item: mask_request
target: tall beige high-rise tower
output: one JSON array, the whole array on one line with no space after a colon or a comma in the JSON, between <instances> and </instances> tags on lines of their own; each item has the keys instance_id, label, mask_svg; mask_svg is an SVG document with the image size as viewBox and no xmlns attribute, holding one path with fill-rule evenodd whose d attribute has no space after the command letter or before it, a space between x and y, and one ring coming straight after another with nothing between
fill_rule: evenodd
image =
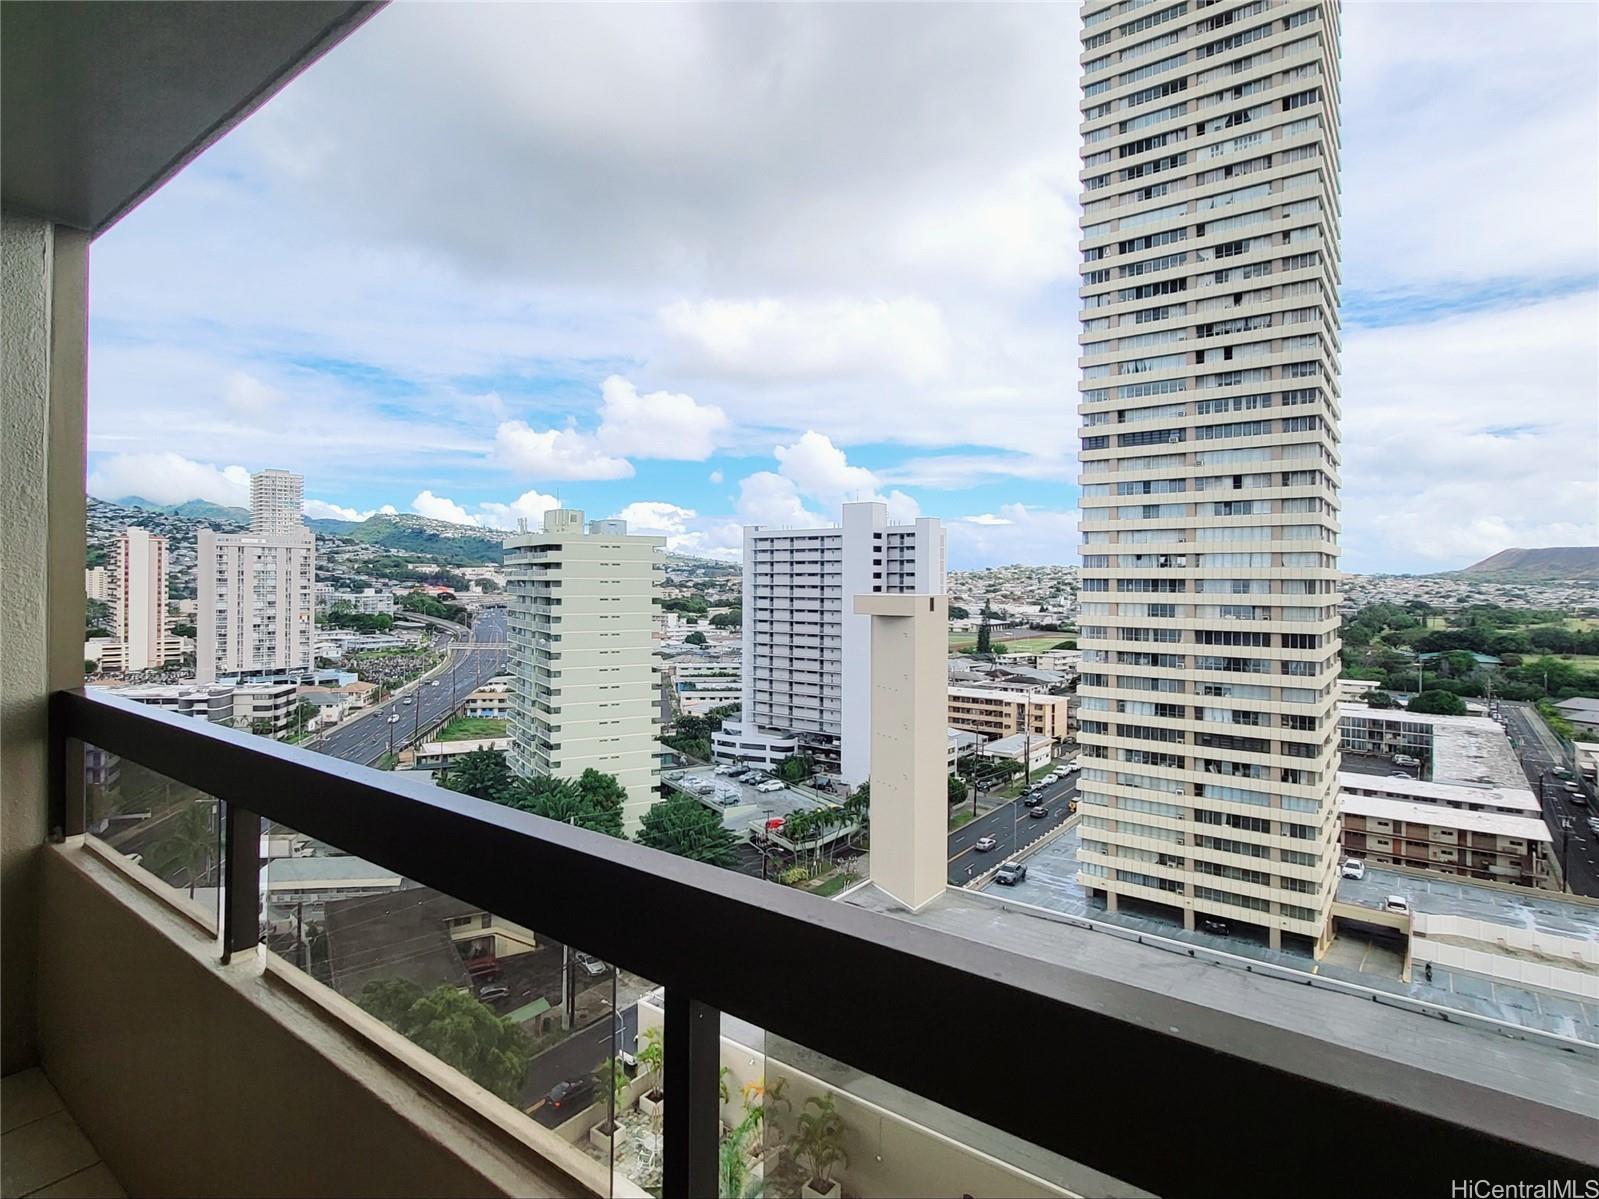
<instances>
[{"instance_id":1,"label":"tall beige high-rise tower","mask_svg":"<svg viewBox=\"0 0 1599 1199\"><path fill-rule=\"evenodd\" d=\"M1082 362L1082 846L1078 879L1118 906L1132 899L1179 910L1190 928L1197 916L1262 929L1275 946L1284 932L1321 940L1337 871L1339 520L1339 6L1331 0L1258 0L1245 4L1089 0L1084 11Z\"/></svg>"},{"instance_id":2,"label":"tall beige high-rise tower","mask_svg":"<svg viewBox=\"0 0 1599 1199\"><path fill-rule=\"evenodd\" d=\"M221 534L205 528L197 533L196 679L208 683L223 677L300 675L314 668L315 614L315 537L301 519L302 476L271 469L251 477L251 529L245 534Z\"/></svg>"}]
</instances>

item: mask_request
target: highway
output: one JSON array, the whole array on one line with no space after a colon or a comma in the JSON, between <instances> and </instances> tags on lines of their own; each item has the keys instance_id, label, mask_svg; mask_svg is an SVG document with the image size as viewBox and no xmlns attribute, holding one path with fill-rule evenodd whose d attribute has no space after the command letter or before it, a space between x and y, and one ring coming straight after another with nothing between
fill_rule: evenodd
<instances>
[{"instance_id":1,"label":"highway","mask_svg":"<svg viewBox=\"0 0 1599 1199\"><path fill-rule=\"evenodd\" d=\"M1587 824L1588 819L1599 812L1591 787L1584 792L1586 804L1576 804L1563 785L1566 779L1552 774L1556 766L1570 767L1556 738L1529 704L1503 702L1501 708L1507 730L1514 739L1531 789L1538 797L1552 838L1554 851L1572 893L1599 898L1599 836Z\"/></svg>"},{"instance_id":2,"label":"highway","mask_svg":"<svg viewBox=\"0 0 1599 1199\"><path fill-rule=\"evenodd\" d=\"M435 645L448 645L449 658L441 668L400 689L394 696L304 744L305 748L369 766L385 754L402 748L451 712L475 687L503 670L508 650L505 644L507 613L502 609L486 609L477 618L470 630L441 628ZM391 724L388 717L398 714L401 719Z\"/></svg>"},{"instance_id":3,"label":"highway","mask_svg":"<svg viewBox=\"0 0 1599 1199\"><path fill-rule=\"evenodd\" d=\"M949 834L949 883L959 885L1007 860L1020 846L1024 846L1068 818L1068 801L1075 797L1077 777L1075 773L1046 790L1042 806L1050 813L1046 818L1034 819L1019 799L1011 800L969 822ZM991 835L997 843L992 851L978 852L973 848L977 839Z\"/></svg>"}]
</instances>

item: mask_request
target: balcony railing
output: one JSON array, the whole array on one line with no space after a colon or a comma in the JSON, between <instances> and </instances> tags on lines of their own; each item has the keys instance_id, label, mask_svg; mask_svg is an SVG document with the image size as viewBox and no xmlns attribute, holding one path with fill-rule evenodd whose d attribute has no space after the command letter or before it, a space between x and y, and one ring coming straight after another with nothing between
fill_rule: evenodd
<instances>
[{"instance_id":1,"label":"balcony railing","mask_svg":"<svg viewBox=\"0 0 1599 1199\"><path fill-rule=\"evenodd\" d=\"M1358 1149L1361 1174L1393 1192L1437 1190L1446 1178L1533 1179L1586 1176L1598 1161L1592 1122L1575 1113L1158 993L949 935L897 918L818 898L390 774L78 689L53 696L52 827L57 836L83 833L86 816L79 749L85 742L218 798L223 809L222 952L253 952L259 940L260 821L265 818L665 985L665 1089L678 1099L665 1107L663 1195L706 1196L717 1193L719 1013L724 1012L1089 1167L1161 1195L1344 1192L1349 1176L1324 1167ZM1028 1032L1025 1042L973 1044L977 1027ZM1079 1100L1062 1109L1066 1080L1076 1080Z\"/></svg>"}]
</instances>

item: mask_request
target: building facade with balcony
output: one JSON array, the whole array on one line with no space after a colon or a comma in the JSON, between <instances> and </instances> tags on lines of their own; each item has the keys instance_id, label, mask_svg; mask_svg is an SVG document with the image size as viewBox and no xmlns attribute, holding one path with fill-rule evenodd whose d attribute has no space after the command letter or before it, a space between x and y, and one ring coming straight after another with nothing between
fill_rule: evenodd
<instances>
[{"instance_id":1,"label":"building facade with balcony","mask_svg":"<svg viewBox=\"0 0 1599 1199\"><path fill-rule=\"evenodd\" d=\"M251 531L239 534L223 534L207 528L197 532L196 678L203 683L242 675L299 674L314 668L315 622L315 537L301 520L299 477L279 470L252 475Z\"/></svg>"},{"instance_id":2,"label":"building facade with balcony","mask_svg":"<svg viewBox=\"0 0 1599 1199\"><path fill-rule=\"evenodd\" d=\"M948 725L953 728L968 730L990 740L1023 734L1038 738L1052 749L1056 743L1070 737L1070 696L1015 689L960 686L950 686L948 690Z\"/></svg>"},{"instance_id":3,"label":"building facade with balcony","mask_svg":"<svg viewBox=\"0 0 1599 1199\"><path fill-rule=\"evenodd\" d=\"M1339 6L1322 0L1263 0L1243 7L1090 3L1084 7L1081 334L1081 804L1104 824L1083 844L1078 881L1116 903L1123 895L1179 909L1190 926L1197 913L1262 926L1276 945L1285 931L1322 942L1333 895L1338 823L1335 685L1339 660ZM1212 834L1219 823L1249 821L1247 855Z\"/></svg>"},{"instance_id":4,"label":"building facade with balcony","mask_svg":"<svg viewBox=\"0 0 1599 1199\"><path fill-rule=\"evenodd\" d=\"M849 608L854 595L907 593L944 594L947 549L942 521L924 516L911 524L891 525L884 502L844 503L839 527L781 530L752 525L745 528L743 568L743 658L740 718L712 741L717 758L769 763L798 751L812 756L820 768L854 787L869 775L870 620Z\"/></svg>"},{"instance_id":5,"label":"building facade with balcony","mask_svg":"<svg viewBox=\"0 0 1599 1199\"><path fill-rule=\"evenodd\" d=\"M545 514L541 531L516 533L504 540L511 652L510 765L517 774L577 778L589 767L614 776L627 792L623 824L630 833L659 797L660 674L654 639L654 622L662 572L663 538L628 534L625 520L585 521L581 510L553 509Z\"/></svg>"}]
</instances>

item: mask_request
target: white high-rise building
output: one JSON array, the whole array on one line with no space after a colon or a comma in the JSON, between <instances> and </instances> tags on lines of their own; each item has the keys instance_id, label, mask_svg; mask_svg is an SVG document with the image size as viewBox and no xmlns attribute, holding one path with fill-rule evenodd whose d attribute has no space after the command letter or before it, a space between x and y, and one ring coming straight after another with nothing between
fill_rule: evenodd
<instances>
[{"instance_id":1,"label":"white high-rise building","mask_svg":"<svg viewBox=\"0 0 1599 1199\"><path fill-rule=\"evenodd\" d=\"M303 503L303 476L282 470L264 470L251 475L251 533L268 535L292 534L304 528L302 515Z\"/></svg>"},{"instance_id":2,"label":"white high-rise building","mask_svg":"<svg viewBox=\"0 0 1599 1199\"><path fill-rule=\"evenodd\" d=\"M945 591L946 535L940 520L924 516L909 524L890 524L884 502L867 501L843 504L841 525L829 528L779 529L751 526L744 530L742 703L740 720L725 722L712 741L717 758L772 765L797 752L813 757L822 771L839 775L851 787L866 781L870 772L870 616L853 610L855 595L912 593L941 596Z\"/></svg>"},{"instance_id":3,"label":"white high-rise building","mask_svg":"<svg viewBox=\"0 0 1599 1199\"><path fill-rule=\"evenodd\" d=\"M166 613L168 556L166 539L139 527L127 527L119 537L112 554L112 569L105 585L116 639L122 647L121 662L124 671L139 671L160 667L181 658L181 642L167 635Z\"/></svg>"},{"instance_id":4,"label":"white high-rise building","mask_svg":"<svg viewBox=\"0 0 1599 1199\"><path fill-rule=\"evenodd\" d=\"M205 528L197 534L196 678L204 684L226 677L301 673L314 668L315 616L315 537L304 525L300 514L301 477L282 471L268 471L252 476L251 532L224 535Z\"/></svg>"},{"instance_id":5,"label":"white high-rise building","mask_svg":"<svg viewBox=\"0 0 1599 1199\"><path fill-rule=\"evenodd\" d=\"M1267 0L1233 5L1088 1L1084 11L1082 366L1081 852L1078 880L1116 904L1132 899L1176 909L1190 928L1198 917L1263 928L1274 946L1286 931L1322 942L1335 886L1338 854L1339 482L1339 6L1331 0Z\"/></svg>"},{"instance_id":6,"label":"white high-rise building","mask_svg":"<svg viewBox=\"0 0 1599 1199\"><path fill-rule=\"evenodd\" d=\"M545 512L542 531L517 533L504 540L512 682L510 767L517 775L579 778L587 767L614 776L626 791L624 830L630 835L660 794L660 676L653 630L662 575L664 538L629 534L622 520L585 521L581 511L558 509Z\"/></svg>"}]
</instances>

